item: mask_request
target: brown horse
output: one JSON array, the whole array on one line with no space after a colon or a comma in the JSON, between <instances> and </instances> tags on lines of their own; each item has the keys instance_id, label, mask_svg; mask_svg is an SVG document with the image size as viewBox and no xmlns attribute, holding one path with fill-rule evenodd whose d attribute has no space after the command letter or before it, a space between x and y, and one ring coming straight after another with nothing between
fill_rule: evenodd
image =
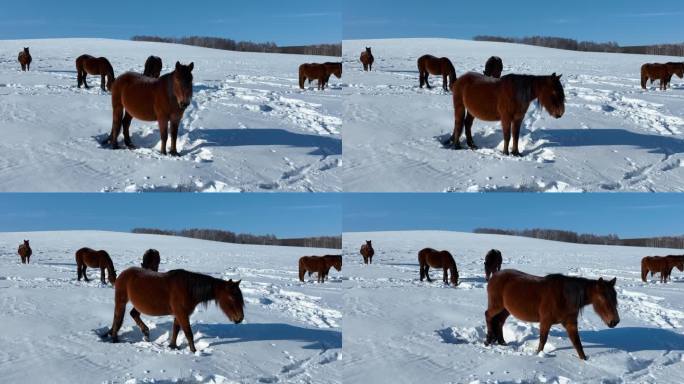
<instances>
[{"instance_id":1,"label":"brown horse","mask_svg":"<svg viewBox=\"0 0 684 384\"><path fill-rule=\"evenodd\" d=\"M458 279L459 275L453 256L447 250L440 251L430 248L425 248L418 252L418 258L420 269L420 281L427 277L428 282L432 282L432 281L429 275L429 269L430 267L443 269L443 283L447 285L451 282L455 288L459 284ZM448 270L451 274L451 278L448 280Z\"/></svg>"},{"instance_id":2,"label":"brown horse","mask_svg":"<svg viewBox=\"0 0 684 384\"><path fill-rule=\"evenodd\" d=\"M18 253L20 256L22 264L29 264L31 255L32 255L32 250L29 244L29 240L23 240L23 244L20 244L18 248Z\"/></svg>"},{"instance_id":3,"label":"brown horse","mask_svg":"<svg viewBox=\"0 0 684 384\"><path fill-rule=\"evenodd\" d=\"M489 281L491 275L499 271L500 271L502 263L502 255L500 251L495 249L492 249L486 254L484 264L485 269L486 281Z\"/></svg>"},{"instance_id":4,"label":"brown horse","mask_svg":"<svg viewBox=\"0 0 684 384\"><path fill-rule=\"evenodd\" d=\"M366 243L361 246L360 251L364 261L364 264L372 264L372 258L374 255L374 250L372 246L372 242L369 240L367 240Z\"/></svg>"},{"instance_id":5,"label":"brown horse","mask_svg":"<svg viewBox=\"0 0 684 384\"><path fill-rule=\"evenodd\" d=\"M318 89L322 91L325 87L329 79L331 74L327 65L318 63L306 63L299 66L299 85L301 89L304 89L304 85L306 80L308 80L310 84L312 80L318 80Z\"/></svg>"},{"instance_id":6,"label":"brown horse","mask_svg":"<svg viewBox=\"0 0 684 384\"><path fill-rule=\"evenodd\" d=\"M113 67L109 61L104 57L95 58L95 57L89 55L85 54L80 56L76 59L77 78L78 88L84 85L86 89L89 88L86 78L88 74L93 75L101 75L101 89L105 92L105 85L107 90L111 91L113 83L115 79Z\"/></svg>"},{"instance_id":7,"label":"brown horse","mask_svg":"<svg viewBox=\"0 0 684 384\"><path fill-rule=\"evenodd\" d=\"M337 78L340 79L342 75L342 63L340 62L326 62L322 64L326 67L326 86L328 82L331 75L333 75Z\"/></svg>"},{"instance_id":8,"label":"brown horse","mask_svg":"<svg viewBox=\"0 0 684 384\"><path fill-rule=\"evenodd\" d=\"M666 283L670 277L672 269L676 267L679 271L684 271L684 256L669 255L664 257L658 256L648 256L641 259L641 277L643 282L647 282L647 276L649 271L652 277L656 273L660 273L660 283Z\"/></svg>"},{"instance_id":9,"label":"brown horse","mask_svg":"<svg viewBox=\"0 0 684 384\"><path fill-rule=\"evenodd\" d=\"M115 284L117 277L112 260L107 252L103 250L96 251L88 247L79 249L75 254L75 257L77 265L77 270L78 280L79 282L83 276L86 282L89 281L86 272L87 267L98 268L101 270L101 283L106 285L105 278L105 268L107 271L108 279L111 284Z\"/></svg>"},{"instance_id":10,"label":"brown horse","mask_svg":"<svg viewBox=\"0 0 684 384\"><path fill-rule=\"evenodd\" d=\"M307 271L310 277L313 272L317 272L317 280L319 283L323 283L327 277L328 274L331 267L334 267L337 271L341 271L342 265L342 259L341 255L327 255L323 256L304 256L299 259L299 280L304 283L304 276Z\"/></svg>"},{"instance_id":11,"label":"brown horse","mask_svg":"<svg viewBox=\"0 0 684 384\"><path fill-rule=\"evenodd\" d=\"M470 72L459 78L452 88L455 117L455 122L453 134L444 145L453 144L454 149L460 149L460 138L465 124L467 144L472 150L477 148L472 139L471 128L475 117L485 121L501 121L504 139L504 154L509 155L509 143L512 132L513 138L513 145L511 153L515 156L520 156L518 145L521 124L531 102L536 98L553 117L559 118L563 115L565 108L565 97L563 87L558 76L554 73L549 76L538 76L509 74L498 79L485 76L481 74Z\"/></svg>"},{"instance_id":12,"label":"brown horse","mask_svg":"<svg viewBox=\"0 0 684 384\"><path fill-rule=\"evenodd\" d=\"M430 55L423 55L417 60L417 64L419 72L419 78L420 88L426 85L428 89L432 88L428 80L429 75L442 75L443 79L443 87L444 91L448 91L456 80L456 71L451 61L445 57L440 58Z\"/></svg>"},{"instance_id":13,"label":"brown horse","mask_svg":"<svg viewBox=\"0 0 684 384\"><path fill-rule=\"evenodd\" d=\"M680 78L684 77L684 63L679 63L669 62L664 64L656 63L651 63L642 65L641 70L641 87L646 90L647 81L654 82L660 80L660 90L666 90L670 82L673 75L675 74Z\"/></svg>"},{"instance_id":14,"label":"brown horse","mask_svg":"<svg viewBox=\"0 0 684 384\"><path fill-rule=\"evenodd\" d=\"M146 61L145 64L143 75L148 77L159 78L161 74L161 71L163 66L161 57L156 56L149 56Z\"/></svg>"},{"instance_id":15,"label":"brown horse","mask_svg":"<svg viewBox=\"0 0 684 384\"><path fill-rule=\"evenodd\" d=\"M127 72L119 77L112 88L113 121L111 135L103 144L111 142L113 149L118 149L118 138L122 125L125 145L130 148L135 148L129 136L129 128L133 117L145 121L157 121L159 126L161 141L161 154L167 155L166 147L170 124L171 142L170 155L179 156L176 145L180 121L186 109L191 103L193 92L193 85L192 87L194 63L185 66L177 62L174 71L156 79L132 72Z\"/></svg>"},{"instance_id":16,"label":"brown horse","mask_svg":"<svg viewBox=\"0 0 684 384\"><path fill-rule=\"evenodd\" d=\"M144 269L148 269L157 272L159 267L160 261L160 255L158 251L154 249L148 249L143 256L143 260L141 266Z\"/></svg>"},{"instance_id":17,"label":"brown horse","mask_svg":"<svg viewBox=\"0 0 684 384\"><path fill-rule=\"evenodd\" d=\"M503 335L503 325L510 314L523 321L540 323L540 338L537 353L543 351L551 325L562 324L581 360L587 360L578 334L577 319L584 306L592 304L595 311L610 329L615 327L620 321L617 309L617 297L615 288L616 278L608 281L601 278L597 280L553 274L542 277L530 275L517 270L507 269L494 274L487 285L488 301L488 308L485 313L487 328L486 346L497 341L501 346L506 344Z\"/></svg>"},{"instance_id":18,"label":"brown horse","mask_svg":"<svg viewBox=\"0 0 684 384\"><path fill-rule=\"evenodd\" d=\"M484 75L489 77L500 78L503 70L503 63L501 58L497 56L491 56L486 62L485 66Z\"/></svg>"},{"instance_id":19,"label":"brown horse","mask_svg":"<svg viewBox=\"0 0 684 384\"><path fill-rule=\"evenodd\" d=\"M32 56L31 56L29 51L29 47L24 47L23 51L21 51L18 55L18 60L21 66L22 71L30 71L30 67L32 60Z\"/></svg>"},{"instance_id":20,"label":"brown horse","mask_svg":"<svg viewBox=\"0 0 684 384\"><path fill-rule=\"evenodd\" d=\"M366 71L370 71L372 70L372 66L374 62L374 57L372 54L371 49L370 47L366 47L364 52L362 52L360 56L360 60L363 66L365 72Z\"/></svg>"},{"instance_id":21,"label":"brown horse","mask_svg":"<svg viewBox=\"0 0 684 384\"><path fill-rule=\"evenodd\" d=\"M189 318L198 304L206 304L210 301L215 301L228 318L236 324L242 322L244 318L244 302L242 293L239 287L240 281L224 280L201 274L180 270L174 270L164 273L160 273L136 267L131 267L122 272L115 285L115 304L112 328L104 336L109 335L114 343L118 342L118 333L123 321L127 303L131 301L133 308L129 313L143 333L145 341L149 341L149 328L145 325L140 317L141 313L151 316L159 316L174 315L171 338L169 346L173 349L177 348L176 341L179 330L182 328L191 351L196 352Z\"/></svg>"}]
</instances>

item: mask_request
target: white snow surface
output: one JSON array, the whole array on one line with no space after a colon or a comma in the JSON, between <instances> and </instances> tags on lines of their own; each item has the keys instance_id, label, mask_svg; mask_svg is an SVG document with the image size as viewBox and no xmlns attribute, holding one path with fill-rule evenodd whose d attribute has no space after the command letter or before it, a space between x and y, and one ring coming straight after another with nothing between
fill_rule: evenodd
<instances>
[{"instance_id":1,"label":"white snow surface","mask_svg":"<svg viewBox=\"0 0 684 384\"><path fill-rule=\"evenodd\" d=\"M681 250L571 244L510 236L486 235L440 231L405 231L393 232L344 233L345 274L351 278L345 282L343 339L345 355L342 374L348 382L384 382L385 377L396 383L684 383L684 274L674 270L672 282L661 284L652 279L647 283L640 282L640 258L649 255L679 254ZM562 325L553 326L543 353L535 354L539 335L538 324L519 321L510 316L503 329L508 346L484 346L486 331L484 312L487 306L486 285L483 263L486 252L494 247L503 253L503 268L511 268L537 275L555 273L592 278L617 278L618 309L621 321L616 328L609 329L588 305L579 320L580 335L588 361L580 361ZM449 250L454 256L460 276L460 284L456 289L441 282L441 270L429 270L434 282L419 282L417 252L424 247ZM364 240L372 240L375 251L373 265L363 265L359 249Z\"/></svg>"},{"instance_id":2,"label":"white snow surface","mask_svg":"<svg viewBox=\"0 0 684 384\"><path fill-rule=\"evenodd\" d=\"M316 91L313 86L303 91L298 88L298 66L305 62L340 61L332 57L232 52L180 45L103 39L48 39L44 40L0 40L0 128L3 138L0 148L0 191L200 191L204 192L269 191L338 191L342 189L340 180L342 107L341 86L334 76L327 91ZM159 55L163 61L163 74L173 71L176 61L186 64L194 62L194 97L181 122L178 145L179 158L161 156L157 122L144 122L133 119L130 136L139 149L114 151L98 144L111 131L112 113L110 93L99 90L100 76L88 76L89 90L77 88L75 58L85 53L109 58L117 76L127 71L142 72L148 55ZM30 47L33 60L30 72L21 72L17 58L18 52L25 46Z\"/></svg>"},{"instance_id":3,"label":"white snow surface","mask_svg":"<svg viewBox=\"0 0 684 384\"><path fill-rule=\"evenodd\" d=\"M0 376L5 383L223 383L340 383L342 321L341 276L333 270L327 283L299 282L297 276L297 260L302 255L338 253L334 250L306 248L238 245L176 237L93 231L2 233L0 239ZM206 309L199 305L190 320L198 352L193 355L187 347L183 333L179 333L179 350L168 349L168 342L173 318L141 316L151 331L151 342L144 342L140 331L128 313L132 307L128 305L118 344L102 341L98 335L110 328L113 315L113 287L99 283L99 270L87 269L91 282L77 281L74 252L82 246L108 250L119 273L129 266L139 266L143 252L149 248L159 249L161 256L160 271L181 268L225 279L242 279L241 286L245 301L245 321L234 325L212 302ZM22 265L16 252L17 246L24 239L29 239L33 250L30 265Z\"/></svg>"},{"instance_id":4,"label":"white snow surface","mask_svg":"<svg viewBox=\"0 0 684 384\"><path fill-rule=\"evenodd\" d=\"M640 68L643 63L652 62L683 61L677 57L577 52L515 44L422 38L418 39L348 40L343 42L345 100L344 117L345 129L343 147L345 162L342 178L346 191L467 191L471 192L500 191L566 192L589 191L684 191L684 108L684 80L673 77L671 90L659 91L655 83L646 92L640 88ZM505 73L548 75L554 72L561 74L566 97L566 112L561 119L553 118L535 102L531 105L521 129L520 142L521 158L502 156L503 139L499 122L474 121L473 138L480 149L455 151L443 147L441 142L452 133L454 123L452 94L442 91L442 77L430 76L431 90L419 89L416 59L424 54L450 57L459 76L469 71L482 72L487 58L494 55L502 57ZM358 56L365 46L371 46L376 60L372 72L363 72Z\"/></svg>"}]
</instances>

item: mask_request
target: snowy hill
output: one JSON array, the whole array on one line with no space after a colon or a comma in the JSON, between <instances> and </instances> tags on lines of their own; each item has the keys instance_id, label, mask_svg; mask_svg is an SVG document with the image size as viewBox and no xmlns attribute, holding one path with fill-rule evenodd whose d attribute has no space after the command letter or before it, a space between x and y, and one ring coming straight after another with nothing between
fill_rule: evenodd
<instances>
[{"instance_id":1,"label":"snowy hill","mask_svg":"<svg viewBox=\"0 0 684 384\"><path fill-rule=\"evenodd\" d=\"M678 271L673 272L673 281L667 284L641 282L639 272L641 256L682 253L676 250L627 247L580 245L507 236L431 231L344 233L345 274L351 278L345 282L343 343L345 352L343 377L350 382L382 382L383 378L392 377L394 383L573 383L577 382L630 383L680 383L684 381L684 275ZM487 301L483 262L486 252L493 247L503 253L503 268L513 268L534 274L562 273L590 278L617 278L618 307L621 322L615 329L609 329L590 307L586 307L579 321L580 336L589 360L579 360L563 328L557 325L552 328L543 356L535 355L539 336L538 324L520 322L510 316L503 331L509 346L484 347L483 343L486 332L484 317ZM435 283L420 282L417 256L418 250L428 247L451 250L457 264L461 283L456 289L442 284L440 270L430 270ZM364 266L358 251L364 240L372 240L376 253L372 265Z\"/></svg>"},{"instance_id":2,"label":"snowy hill","mask_svg":"<svg viewBox=\"0 0 684 384\"><path fill-rule=\"evenodd\" d=\"M683 61L674 57L576 52L513 44L442 39L392 39L384 40L343 41L345 80L349 93L345 100L344 169L342 178L346 191L679 191L684 190L684 170L681 166L684 155L684 81L674 76L671 89L665 92L652 88L644 92L640 86L640 68L643 63L652 62ZM452 133L454 123L452 97L441 89L442 77L429 77L434 89L419 89L416 59L426 53L450 57L459 76L469 71L482 72L487 58L496 54L504 60L504 74L513 73L548 75L554 72L561 74L566 96L566 115L557 120L532 104L521 129L521 158L504 157L501 153L503 139L499 123L476 121L473 127L473 137L480 150L455 152L443 148L440 141ZM363 72L358 56L365 46L371 46L376 60L373 73Z\"/></svg>"},{"instance_id":3,"label":"snowy hill","mask_svg":"<svg viewBox=\"0 0 684 384\"><path fill-rule=\"evenodd\" d=\"M0 40L0 127L4 135L0 147L0 191L340 191L342 97L337 79L333 77L330 89L320 92L312 89L301 91L297 85L298 67L301 63L331 61L336 58L293 55L232 52L180 45L100 39L52 39L48 40ZM99 90L100 76L88 76L91 90L78 89L74 59L84 53L108 57L117 76L129 70L142 72L146 58L151 54L163 58L163 73L172 72L176 61L195 63L193 102L184 115L179 134L179 159L159 155L159 132L156 123L134 120L131 126L132 140L140 149L115 151L100 146L99 141L112 130L111 94ZM17 54L25 46L30 46L33 60L30 72L20 72Z\"/></svg>"},{"instance_id":4,"label":"snowy hill","mask_svg":"<svg viewBox=\"0 0 684 384\"><path fill-rule=\"evenodd\" d=\"M196 382L201 383L262 383L266 382L319 383L340 383L342 301L339 274L334 270L325 284L297 281L297 261L300 256L336 252L326 249L237 245L174 237L91 231L0 233L0 317L1 331L0 374L3 382L98 383ZM190 353L183 335L179 335L179 351L167 347L173 317L142 317L151 330L151 342L144 342L140 331L127 313L120 333L121 341L118 345L101 341L97 334L112 325L114 289L99 283L99 271L89 269L90 283L76 281L75 250L84 246L108 250L118 272L130 266L138 266L146 248L157 248L161 254L160 271L182 268L226 279L242 279L241 287L245 298L245 322L236 326L212 303L206 309L199 305L190 319L198 351L195 356ZM29 265L22 265L16 251L17 243L29 238L34 252Z\"/></svg>"}]
</instances>

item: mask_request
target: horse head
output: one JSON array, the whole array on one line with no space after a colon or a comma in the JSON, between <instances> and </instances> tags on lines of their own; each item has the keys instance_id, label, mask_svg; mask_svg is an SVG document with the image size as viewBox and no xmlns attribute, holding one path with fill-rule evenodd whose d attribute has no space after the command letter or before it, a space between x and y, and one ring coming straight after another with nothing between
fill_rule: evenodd
<instances>
[{"instance_id":1,"label":"horse head","mask_svg":"<svg viewBox=\"0 0 684 384\"><path fill-rule=\"evenodd\" d=\"M371 53L371 47L366 47L365 49L366 53L370 55Z\"/></svg>"},{"instance_id":2,"label":"horse head","mask_svg":"<svg viewBox=\"0 0 684 384\"><path fill-rule=\"evenodd\" d=\"M25 54L29 54L29 47L24 47L23 51Z\"/></svg>"},{"instance_id":3,"label":"horse head","mask_svg":"<svg viewBox=\"0 0 684 384\"><path fill-rule=\"evenodd\" d=\"M222 281L222 284L216 285L214 289L215 299L221 309L230 320L237 324L241 323L244 319L244 302L242 293L239 287L241 280L234 282L232 279L227 281Z\"/></svg>"},{"instance_id":4,"label":"horse head","mask_svg":"<svg viewBox=\"0 0 684 384\"><path fill-rule=\"evenodd\" d=\"M537 96L541 104L542 104L549 114L556 118L560 118L564 114L565 106L565 96L563 87L560 81L561 75L557 75L554 73L550 76L543 76L541 85L537 87Z\"/></svg>"},{"instance_id":5,"label":"horse head","mask_svg":"<svg viewBox=\"0 0 684 384\"><path fill-rule=\"evenodd\" d=\"M173 93L176 99L178 106L182 109L187 108L191 102L193 94L193 88L192 84L193 78L192 71L194 68L194 63L190 63L189 65L183 65L179 62L177 62L173 74Z\"/></svg>"},{"instance_id":6,"label":"horse head","mask_svg":"<svg viewBox=\"0 0 684 384\"><path fill-rule=\"evenodd\" d=\"M590 290L591 299L594 309L608 327L613 328L618 324L620 320L617 308L617 297L615 289L616 278L609 281L603 280L603 278L599 278L596 282L595 286Z\"/></svg>"},{"instance_id":7,"label":"horse head","mask_svg":"<svg viewBox=\"0 0 684 384\"><path fill-rule=\"evenodd\" d=\"M29 240L23 240L23 244L28 247L29 245Z\"/></svg>"}]
</instances>

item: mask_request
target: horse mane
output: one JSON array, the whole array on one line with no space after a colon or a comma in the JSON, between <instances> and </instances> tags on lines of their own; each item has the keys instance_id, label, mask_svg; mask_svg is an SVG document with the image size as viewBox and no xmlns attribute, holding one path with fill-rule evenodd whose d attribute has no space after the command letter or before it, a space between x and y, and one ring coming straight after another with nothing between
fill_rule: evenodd
<instances>
[{"instance_id":1,"label":"horse mane","mask_svg":"<svg viewBox=\"0 0 684 384\"><path fill-rule=\"evenodd\" d=\"M501 77L502 81L507 79L513 83L513 87L515 91L514 96L516 100L522 103L527 103L533 100L536 96L533 88L533 84L536 76L530 75L509 74Z\"/></svg>"},{"instance_id":2,"label":"horse mane","mask_svg":"<svg viewBox=\"0 0 684 384\"><path fill-rule=\"evenodd\" d=\"M188 292L190 292L190 296L194 302L202 304L206 307L208 302L215 299L214 288L218 279L207 275L191 272L181 269L178 269L167 272L170 277L174 277L181 280L188 288Z\"/></svg>"},{"instance_id":3,"label":"horse mane","mask_svg":"<svg viewBox=\"0 0 684 384\"><path fill-rule=\"evenodd\" d=\"M565 300L569 303L581 313L584 306L588 305L589 301L587 293L587 288L593 281L582 277L567 276L560 274L550 274L545 277L546 281L562 284L563 290L562 290Z\"/></svg>"}]
</instances>

